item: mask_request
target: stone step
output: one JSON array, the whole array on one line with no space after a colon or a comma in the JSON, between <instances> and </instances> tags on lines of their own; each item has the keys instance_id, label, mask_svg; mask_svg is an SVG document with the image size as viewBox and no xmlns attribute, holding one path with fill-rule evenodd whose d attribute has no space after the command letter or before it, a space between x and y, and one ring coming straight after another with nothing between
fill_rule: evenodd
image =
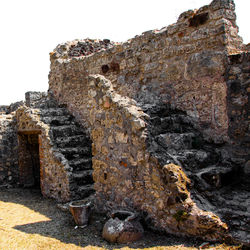
<instances>
[{"instance_id":1,"label":"stone step","mask_svg":"<svg viewBox=\"0 0 250 250\"><path fill-rule=\"evenodd\" d=\"M40 115L44 117L57 116L63 116L68 114L68 111L64 109L66 108L60 108L56 107L58 108L53 108L41 109L40 111Z\"/></svg>"},{"instance_id":2,"label":"stone step","mask_svg":"<svg viewBox=\"0 0 250 250\"><path fill-rule=\"evenodd\" d=\"M156 139L157 143L165 149L168 150L172 150L170 149L177 150L190 149L192 148L192 144L194 140L195 136L195 134L190 132L191 133L168 133L162 134L156 137Z\"/></svg>"},{"instance_id":3,"label":"stone step","mask_svg":"<svg viewBox=\"0 0 250 250\"><path fill-rule=\"evenodd\" d=\"M80 171L76 171L72 173L70 180L72 183L77 185L80 186L80 185L93 184L93 180L92 176L93 170L84 170Z\"/></svg>"},{"instance_id":4,"label":"stone step","mask_svg":"<svg viewBox=\"0 0 250 250\"><path fill-rule=\"evenodd\" d=\"M55 100L48 98L46 98L40 101L40 102L36 104L36 108L44 109L53 108L58 108L58 104Z\"/></svg>"},{"instance_id":5,"label":"stone step","mask_svg":"<svg viewBox=\"0 0 250 250\"><path fill-rule=\"evenodd\" d=\"M94 187L94 185L92 184L87 184L89 185L78 186L77 189L72 189L71 192L73 194L74 200L81 199L85 198L89 196L95 192Z\"/></svg>"},{"instance_id":6,"label":"stone step","mask_svg":"<svg viewBox=\"0 0 250 250\"><path fill-rule=\"evenodd\" d=\"M65 135L65 137L60 137L55 139L54 141L58 148L62 148L75 147L77 146L82 147L87 144L88 144L89 141L86 140L86 136L85 135L81 135L69 136Z\"/></svg>"},{"instance_id":7,"label":"stone step","mask_svg":"<svg viewBox=\"0 0 250 250\"><path fill-rule=\"evenodd\" d=\"M94 185L92 184L87 184L89 185L79 186L78 191L83 192L88 191L86 192L90 191L92 192L93 190L94 192Z\"/></svg>"},{"instance_id":8,"label":"stone step","mask_svg":"<svg viewBox=\"0 0 250 250\"><path fill-rule=\"evenodd\" d=\"M230 228L230 231L235 231L236 233L240 231L238 230L246 232L249 234L250 232L250 214L244 211L241 211L236 209L232 210L225 203L224 208L217 210L216 212L220 217L221 219L227 223Z\"/></svg>"},{"instance_id":9,"label":"stone step","mask_svg":"<svg viewBox=\"0 0 250 250\"><path fill-rule=\"evenodd\" d=\"M89 157L89 158L74 159L74 160L69 161L69 166L73 168L74 172L78 170L88 170L92 169L92 158Z\"/></svg>"},{"instance_id":10,"label":"stone step","mask_svg":"<svg viewBox=\"0 0 250 250\"><path fill-rule=\"evenodd\" d=\"M185 170L192 171L192 173L193 173L202 169L210 165L215 164L217 163L218 159L218 155L202 150L192 149L188 149L184 150L178 150L174 155L176 159Z\"/></svg>"},{"instance_id":11,"label":"stone step","mask_svg":"<svg viewBox=\"0 0 250 250\"><path fill-rule=\"evenodd\" d=\"M91 149L91 144L88 146L83 147L79 147L63 148L59 149L62 154L64 155L67 160L72 160L78 158L78 159L84 157L84 156L88 156L90 157L92 156Z\"/></svg>"},{"instance_id":12,"label":"stone step","mask_svg":"<svg viewBox=\"0 0 250 250\"><path fill-rule=\"evenodd\" d=\"M193 130L193 126L191 118L186 115L180 114L175 114L177 115L172 115L168 117L165 117L161 118L161 127L164 131L168 132L181 133L188 132L191 130Z\"/></svg>"},{"instance_id":13,"label":"stone step","mask_svg":"<svg viewBox=\"0 0 250 250\"><path fill-rule=\"evenodd\" d=\"M94 193L92 173L92 148L91 150L92 143L84 129L77 122L73 116L69 113L64 105L60 105L53 99L48 97L36 104L36 108L39 109L38 113L42 122L43 122L49 126L49 136L59 152L67 159L69 166L64 168L69 178L69 184L71 199L73 200L82 199Z\"/></svg>"},{"instance_id":14,"label":"stone step","mask_svg":"<svg viewBox=\"0 0 250 250\"><path fill-rule=\"evenodd\" d=\"M86 135L82 129L72 124L70 125L63 125L55 127L51 127L51 132L54 138L56 138L68 136L81 135L86 136Z\"/></svg>"},{"instance_id":15,"label":"stone step","mask_svg":"<svg viewBox=\"0 0 250 250\"><path fill-rule=\"evenodd\" d=\"M221 188L221 187L234 183L237 178L238 174L238 170L231 166L225 166L211 165L199 171L195 174L194 174L197 186L201 191L203 191Z\"/></svg>"},{"instance_id":16,"label":"stone step","mask_svg":"<svg viewBox=\"0 0 250 250\"><path fill-rule=\"evenodd\" d=\"M45 123L51 125L49 126L53 126L68 125L72 123L72 121L73 117L70 115L64 115L62 116L50 116L42 117L41 120Z\"/></svg>"},{"instance_id":17,"label":"stone step","mask_svg":"<svg viewBox=\"0 0 250 250\"><path fill-rule=\"evenodd\" d=\"M172 133L186 133L192 131L194 131L194 127L192 119L186 115L180 114L170 114L169 116L163 117L156 116L150 118L150 122L154 129L151 131L155 137L156 136L167 132Z\"/></svg>"}]
</instances>

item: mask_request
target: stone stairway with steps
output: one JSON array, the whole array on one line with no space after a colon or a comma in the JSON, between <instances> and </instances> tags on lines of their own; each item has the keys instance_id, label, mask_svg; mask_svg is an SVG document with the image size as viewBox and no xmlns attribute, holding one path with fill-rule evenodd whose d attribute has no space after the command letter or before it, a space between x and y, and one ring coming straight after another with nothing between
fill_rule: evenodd
<instances>
[{"instance_id":1,"label":"stone stairway with steps","mask_svg":"<svg viewBox=\"0 0 250 250\"><path fill-rule=\"evenodd\" d=\"M206 140L199 131L198 123L192 118L182 111L172 109L166 105L162 106L142 105L142 110L148 114L147 122L147 151L156 158L161 166L171 163L181 166L191 181L190 190L192 199L195 201L198 207L204 210L210 211L218 215L229 227L234 239L235 239L250 245L249 231L250 205L249 184L241 181L240 174L241 166L232 157L230 153L230 145L226 144L216 144ZM73 200L85 198L94 192L93 188L91 142L88 135L84 130L67 111L65 107L59 105L51 98L46 97L48 100L38 102L35 107L40 109L40 119L50 127L50 137L54 145L60 153L62 153L67 160L69 165L68 173L70 184L70 190Z\"/></svg>"},{"instance_id":2,"label":"stone stairway with steps","mask_svg":"<svg viewBox=\"0 0 250 250\"><path fill-rule=\"evenodd\" d=\"M165 106L154 106L143 109L149 116L148 121L148 149L151 154L158 159L159 163L163 166L166 164L173 163L182 167L184 171L191 180L191 185L190 189L192 198L201 209L214 212L224 221L228 224L231 233L234 239L250 244L250 193L250 185L241 179L240 165L236 163L230 154L230 148L225 144L216 144L205 140L200 132L194 119L188 116L183 111L173 110Z\"/></svg>"},{"instance_id":3,"label":"stone stairway with steps","mask_svg":"<svg viewBox=\"0 0 250 250\"><path fill-rule=\"evenodd\" d=\"M68 173L70 187L71 199L74 200L86 198L94 192L92 174L92 148L91 150L92 143L88 135L82 126L79 125L71 114L67 111L66 107L61 106L51 97L46 96L34 104L32 108L36 108L40 109L40 120L49 126L49 135L54 145L61 154L65 157L69 164Z\"/></svg>"}]
</instances>

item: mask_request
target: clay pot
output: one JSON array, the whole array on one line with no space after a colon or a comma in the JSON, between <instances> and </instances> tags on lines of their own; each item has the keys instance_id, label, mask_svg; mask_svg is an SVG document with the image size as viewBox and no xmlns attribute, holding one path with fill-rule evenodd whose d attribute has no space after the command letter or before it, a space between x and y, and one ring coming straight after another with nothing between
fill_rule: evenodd
<instances>
[{"instance_id":1,"label":"clay pot","mask_svg":"<svg viewBox=\"0 0 250 250\"><path fill-rule=\"evenodd\" d=\"M81 226L85 226L88 224L89 218L91 211L91 202L87 202L83 200L78 200L80 201L73 201L69 204L69 208L71 213L73 216L74 220L76 224L76 225Z\"/></svg>"},{"instance_id":2,"label":"clay pot","mask_svg":"<svg viewBox=\"0 0 250 250\"><path fill-rule=\"evenodd\" d=\"M112 214L110 219L106 222L103 228L102 237L108 241L112 243L127 243L136 241L140 239L143 235L144 230L137 217L135 213L126 211L117 211Z\"/></svg>"}]
</instances>

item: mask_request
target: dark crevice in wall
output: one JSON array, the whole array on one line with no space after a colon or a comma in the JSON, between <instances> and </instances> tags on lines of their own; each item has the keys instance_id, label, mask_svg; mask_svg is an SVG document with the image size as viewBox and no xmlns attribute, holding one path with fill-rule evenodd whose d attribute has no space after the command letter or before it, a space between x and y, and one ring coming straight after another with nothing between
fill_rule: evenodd
<instances>
[{"instance_id":1,"label":"dark crevice in wall","mask_svg":"<svg viewBox=\"0 0 250 250\"><path fill-rule=\"evenodd\" d=\"M109 70L109 66L107 65L102 65L101 69L103 74L104 72L104 74L108 72Z\"/></svg>"},{"instance_id":2,"label":"dark crevice in wall","mask_svg":"<svg viewBox=\"0 0 250 250\"><path fill-rule=\"evenodd\" d=\"M209 17L209 14L207 13L203 13L201 14L196 14L191 18L189 20L189 27L197 27L204 24L208 21Z\"/></svg>"}]
</instances>

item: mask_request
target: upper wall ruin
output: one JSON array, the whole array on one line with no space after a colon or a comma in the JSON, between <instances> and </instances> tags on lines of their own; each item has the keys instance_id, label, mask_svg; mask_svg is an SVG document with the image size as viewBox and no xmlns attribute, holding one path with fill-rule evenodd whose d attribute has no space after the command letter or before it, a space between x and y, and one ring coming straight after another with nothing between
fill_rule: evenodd
<instances>
[{"instance_id":1,"label":"upper wall ruin","mask_svg":"<svg viewBox=\"0 0 250 250\"><path fill-rule=\"evenodd\" d=\"M91 40L75 41L59 45L51 54L51 70L49 78L49 87L59 101L68 104L70 109L79 119L86 120L84 109L78 110L82 104L81 91L84 86L85 78L90 74L101 74L111 81L117 92L124 96L129 96L139 103L146 104L159 102L164 103L170 103L174 107L186 111L191 116L196 118L202 129L207 135L215 140L227 140L228 120L226 102L227 89L224 77L228 60L226 55L240 52L243 48L242 40L238 35L238 28L236 24L236 18L233 1L216 1L195 11L188 11L181 14L177 22L163 29L146 32L124 43L115 44L108 41L95 41ZM71 53L78 50L78 54ZM95 47L100 48L99 52ZM105 46L101 44L107 42Z\"/></svg>"}]
</instances>

